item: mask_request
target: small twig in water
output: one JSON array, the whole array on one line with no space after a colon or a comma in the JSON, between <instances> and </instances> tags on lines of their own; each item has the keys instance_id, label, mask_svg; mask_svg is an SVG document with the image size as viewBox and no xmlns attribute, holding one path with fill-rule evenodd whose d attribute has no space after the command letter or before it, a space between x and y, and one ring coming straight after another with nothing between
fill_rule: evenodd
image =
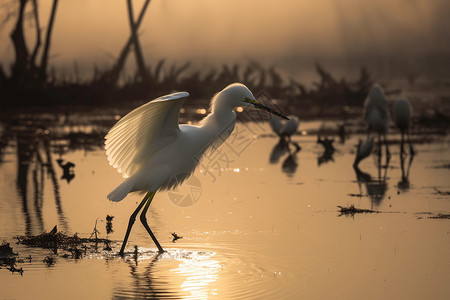
<instances>
[{"instance_id":1,"label":"small twig in water","mask_svg":"<svg viewBox=\"0 0 450 300\"><path fill-rule=\"evenodd\" d=\"M176 242L179 238L180 239L184 237L179 236L174 232L172 233L171 233L173 237L172 242Z\"/></svg>"},{"instance_id":2,"label":"small twig in water","mask_svg":"<svg viewBox=\"0 0 450 300\"><path fill-rule=\"evenodd\" d=\"M339 216L345 215L349 215L353 216L358 213L376 213L376 211L367 209L363 209L355 208L353 204L348 207L337 206L339 209L340 214Z\"/></svg>"}]
</instances>

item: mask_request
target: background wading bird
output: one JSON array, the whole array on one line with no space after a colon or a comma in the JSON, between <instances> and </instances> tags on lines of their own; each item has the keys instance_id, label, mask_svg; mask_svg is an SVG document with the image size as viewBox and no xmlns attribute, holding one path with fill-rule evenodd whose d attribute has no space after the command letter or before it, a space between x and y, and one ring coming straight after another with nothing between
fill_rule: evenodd
<instances>
[{"instance_id":1,"label":"background wading bird","mask_svg":"<svg viewBox=\"0 0 450 300\"><path fill-rule=\"evenodd\" d=\"M126 233L119 254L123 255L128 238L138 212L144 207L139 218L160 252L164 251L148 225L146 218L146 213L156 192L160 190L172 189L188 178L197 165L201 156L207 151L212 151L222 144L234 129L236 115L233 109L238 106L250 107L265 110L277 116L287 119L285 116L257 102L250 90L245 86L239 83L235 83L228 86L213 97L210 104L212 112L204 118L198 126L184 124L179 126L178 121L180 109L185 99L190 95L186 92L181 92L168 95L158 98L143 105L130 112L116 123L105 137L105 148L109 163L127 178L106 197L112 201L121 201L128 193L138 191L147 193L130 217Z\"/></svg>"},{"instance_id":2,"label":"background wading bird","mask_svg":"<svg viewBox=\"0 0 450 300\"><path fill-rule=\"evenodd\" d=\"M296 133L297 129L298 129L300 122L298 117L293 115L289 115L287 118L290 120L284 121L277 117L271 117L269 122L273 131L281 138L286 138L290 143L291 141L291 136Z\"/></svg>"},{"instance_id":3,"label":"background wading bird","mask_svg":"<svg viewBox=\"0 0 450 300\"><path fill-rule=\"evenodd\" d=\"M386 160L388 161L390 157L390 153L388 147L386 135L389 127L389 117L386 102L386 98L384 93L382 89L379 85L374 85L369 92L364 104L364 117L367 127L368 132L368 136L367 140L369 140L370 136L373 132L378 134L378 143L379 147L378 152L379 157L381 157L381 139L383 139L385 145L386 153Z\"/></svg>"}]
</instances>

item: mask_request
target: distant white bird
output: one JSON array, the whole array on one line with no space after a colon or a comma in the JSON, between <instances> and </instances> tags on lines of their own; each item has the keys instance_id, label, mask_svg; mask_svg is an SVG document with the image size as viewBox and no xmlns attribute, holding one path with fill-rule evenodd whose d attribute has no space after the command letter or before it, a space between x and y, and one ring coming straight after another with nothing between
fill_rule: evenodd
<instances>
[{"instance_id":1,"label":"distant white bird","mask_svg":"<svg viewBox=\"0 0 450 300\"><path fill-rule=\"evenodd\" d=\"M381 140L383 136L385 146L387 159L390 157L390 153L388 147L386 135L389 127L389 118L385 95L382 89L379 85L374 85L371 89L365 101L364 108L364 118L367 126L368 132L368 139L372 133L378 134L379 152L380 157L381 155Z\"/></svg>"},{"instance_id":2,"label":"distant white bird","mask_svg":"<svg viewBox=\"0 0 450 300\"><path fill-rule=\"evenodd\" d=\"M164 251L148 225L146 219L146 213L156 192L160 190L172 189L180 184L190 176L196 167L202 155L207 151L213 151L225 141L234 129L236 117L234 108L240 106L262 109L283 118L287 118L275 111L257 102L249 89L242 84L236 83L228 86L211 99L211 113L202 120L198 126L178 124L178 118L182 104L189 94L185 92L176 93L161 97L147 103L130 112L116 123L105 137L105 148L109 163L121 173L126 179L107 196L111 201L121 201L128 193L138 191L147 193L144 198L130 217L126 234L119 254L123 255L128 238L136 217L140 210L144 207L140 216L141 221L160 252Z\"/></svg>"},{"instance_id":3,"label":"distant white bird","mask_svg":"<svg viewBox=\"0 0 450 300\"><path fill-rule=\"evenodd\" d=\"M367 140L363 142L360 140L357 147L357 150L354 163L353 166L356 167L358 166L359 162L367 157L371 154L374 144L373 138L368 138Z\"/></svg>"},{"instance_id":4,"label":"distant white bird","mask_svg":"<svg viewBox=\"0 0 450 300\"><path fill-rule=\"evenodd\" d=\"M287 117L289 120L285 121L285 123L281 131L281 134L287 137L290 142L290 140L292 135L295 134L299 126L300 122L298 117L293 115L291 115Z\"/></svg>"},{"instance_id":5,"label":"distant white bird","mask_svg":"<svg viewBox=\"0 0 450 300\"><path fill-rule=\"evenodd\" d=\"M404 139L405 133L407 136L407 140L410 147L410 151L411 155L414 155L414 150L411 143L409 135L409 130L412 111L411 105L408 100L401 98L395 101L393 107L393 118L396 125L401 131L401 154L405 153L404 152Z\"/></svg>"},{"instance_id":6,"label":"distant white bird","mask_svg":"<svg viewBox=\"0 0 450 300\"><path fill-rule=\"evenodd\" d=\"M272 129L278 136L282 138L287 138L290 142L292 134L295 134L299 126L300 122L298 117L293 115L289 115L287 118L290 120L284 121L277 117L271 117L270 121L269 121Z\"/></svg>"}]
</instances>

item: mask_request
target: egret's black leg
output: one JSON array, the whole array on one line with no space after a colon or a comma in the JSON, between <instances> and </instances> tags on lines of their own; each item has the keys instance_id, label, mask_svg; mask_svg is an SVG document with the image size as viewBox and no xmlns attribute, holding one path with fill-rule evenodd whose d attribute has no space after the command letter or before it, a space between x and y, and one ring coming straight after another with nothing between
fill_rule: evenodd
<instances>
[{"instance_id":1,"label":"egret's black leg","mask_svg":"<svg viewBox=\"0 0 450 300\"><path fill-rule=\"evenodd\" d=\"M382 147L381 136L379 133L378 138L378 157L380 158L382 154Z\"/></svg>"},{"instance_id":2,"label":"egret's black leg","mask_svg":"<svg viewBox=\"0 0 450 300\"><path fill-rule=\"evenodd\" d=\"M409 144L410 150L410 155L413 156L415 155L415 152L412 145L410 138L409 131L407 133L407 139Z\"/></svg>"},{"instance_id":3,"label":"egret's black leg","mask_svg":"<svg viewBox=\"0 0 450 300\"><path fill-rule=\"evenodd\" d=\"M400 151L400 155L403 156L405 152L404 149L404 131L402 128L401 133L401 138Z\"/></svg>"},{"instance_id":4,"label":"egret's black leg","mask_svg":"<svg viewBox=\"0 0 450 300\"><path fill-rule=\"evenodd\" d=\"M137 208L130 217L128 227L126 233L119 255L123 256L125 247L127 243L131 229L135 221L137 215L152 193L148 192Z\"/></svg>"},{"instance_id":5,"label":"egret's black leg","mask_svg":"<svg viewBox=\"0 0 450 300\"><path fill-rule=\"evenodd\" d=\"M153 233L150 228L147 222L146 215L148 209L150 205L155 194L155 192L152 192L151 195L147 201L141 213L140 218L141 221L147 231L156 245L159 251L159 253L163 253L164 251Z\"/></svg>"}]
</instances>

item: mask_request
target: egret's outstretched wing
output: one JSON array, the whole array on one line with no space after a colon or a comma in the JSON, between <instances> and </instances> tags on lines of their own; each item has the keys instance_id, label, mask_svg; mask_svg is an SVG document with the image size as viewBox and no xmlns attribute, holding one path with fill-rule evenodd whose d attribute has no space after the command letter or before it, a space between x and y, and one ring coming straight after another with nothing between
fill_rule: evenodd
<instances>
[{"instance_id":1,"label":"egret's outstretched wing","mask_svg":"<svg viewBox=\"0 0 450 300\"><path fill-rule=\"evenodd\" d=\"M123 117L113 126L105 137L105 148L109 163L127 178L131 175L150 157L157 151L175 139L179 131L178 120L180 109L184 100L190 95L186 92L180 92L161 97L151 101L135 109Z\"/></svg>"}]
</instances>

